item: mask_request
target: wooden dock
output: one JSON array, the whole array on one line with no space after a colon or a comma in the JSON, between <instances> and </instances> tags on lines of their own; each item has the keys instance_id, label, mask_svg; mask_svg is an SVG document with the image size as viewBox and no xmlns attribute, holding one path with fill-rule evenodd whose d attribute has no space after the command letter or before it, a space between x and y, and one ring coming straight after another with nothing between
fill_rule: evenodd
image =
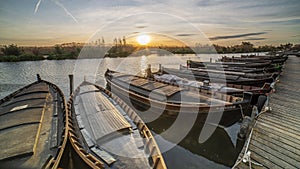
<instances>
[{"instance_id":1,"label":"wooden dock","mask_svg":"<svg viewBox=\"0 0 300 169\"><path fill-rule=\"evenodd\" d=\"M243 169L248 168L290 168L288 169L296 168L300 168L300 58L298 57L290 56L286 62L285 67L279 79L280 80L275 86L276 92L271 94L269 104L272 109L259 115L241 153L234 168L238 168ZM248 157L244 155L248 153ZM249 160L251 163L249 166Z\"/></svg>"}]
</instances>

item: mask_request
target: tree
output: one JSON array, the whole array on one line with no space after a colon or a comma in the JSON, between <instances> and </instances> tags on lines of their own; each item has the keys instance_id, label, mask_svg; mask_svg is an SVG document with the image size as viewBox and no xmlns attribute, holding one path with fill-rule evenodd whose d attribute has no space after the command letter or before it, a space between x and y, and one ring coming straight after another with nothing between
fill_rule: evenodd
<instances>
[{"instance_id":1,"label":"tree","mask_svg":"<svg viewBox=\"0 0 300 169\"><path fill-rule=\"evenodd\" d=\"M121 46L122 46L122 42L121 38L118 38L118 42L120 45Z\"/></svg>"},{"instance_id":2,"label":"tree","mask_svg":"<svg viewBox=\"0 0 300 169\"><path fill-rule=\"evenodd\" d=\"M104 37L101 37L103 46L105 46L105 42Z\"/></svg>"},{"instance_id":3,"label":"tree","mask_svg":"<svg viewBox=\"0 0 300 169\"><path fill-rule=\"evenodd\" d=\"M242 52L253 52L254 51L253 48L254 45L249 42L242 42L241 49L242 47Z\"/></svg>"},{"instance_id":4,"label":"tree","mask_svg":"<svg viewBox=\"0 0 300 169\"><path fill-rule=\"evenodd\" d=\"M12 44L8 46L5 45L2 49L1 49L4 54L8 56L8 55L12 55L17 56L21 55L23 52L22 48L21 48L16 45Z\"/></svg>"},{"instance_id":5,"label":"tree","mask_svg":"<svg viewBox=\"0 0 300 169\"><path fill-rule=\"evenodd\" d=\"M117 38L114 38L113 42L116 47L118 45L118 41Z\"/></svg>"},{"instance_id":6,"label":"tree","mask_svg":"<svg viewBox=\"0 0 300 169\"><path fill-rule=\"evenodd\" d=\"M123 45L126 46L126 39L124 35L122 41L123 39Z\"/></svg>"},{"instance_id":7,"label":"tree","mask_svg":"<svg viewBox=\"0 0 300 169\"><path fill-rule=\"evenodd\" d=\"M58 54L62 54L63 53L61 45L55 45L54 50L55 48L55 53Z\"/></svg>"},{"instance_id":8,"label":"tree","mask_svg":"<svg viewBox=\"0 0 300 169\"><path fill-rule=\"evenodd\" d=\"M32 53L36 56L40 55L39 54L39 48L38 47L34 47L32 50Z\"/></svg>"}]
</instances>

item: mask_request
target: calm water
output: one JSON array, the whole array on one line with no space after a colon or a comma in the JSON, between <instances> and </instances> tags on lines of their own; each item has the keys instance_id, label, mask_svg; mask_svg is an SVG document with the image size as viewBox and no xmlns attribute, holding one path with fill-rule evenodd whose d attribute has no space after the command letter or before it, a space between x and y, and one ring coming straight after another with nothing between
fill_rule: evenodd
<instances>
[{"instance_id":1,"label":"calm water","mask_svg":"<svg viewBox=\"0 0 300 169\"><path fill-rule=\"evenodd\" d=\"M103 76L107 68L133 74L143 73L149 63L152 65L152 69L157 69L159 64L168 67L178 68L180 64L186 64L186 60L190 59L206 61L218 59L219 55L211 55L184 55L162 56L153 55L136 57L120 58L91 59L71 60L49 61L50 60L40 61L34 61L11 63L0 63L0 99L16 90L36 80L36 74L40 74L43 79L54 83L62 89L67 97L69 94L69 83L68 74L74 74L75 83L75 87L85 78L89 81L96 82L105 87L105 80ZM236 137L239 124L234 125L224 129L222 128L218 128L207 141L202 144L198 143L197 136L193 137L193 135L188 137L163 154L169 168L228 168L232 166L239 151L239 143ZM162 121L150 123L148 127L155 131L164 130L162 126L169 121ZM158 142L159 146L172 143L162 138Z\"/></svg>"}]
</instances>

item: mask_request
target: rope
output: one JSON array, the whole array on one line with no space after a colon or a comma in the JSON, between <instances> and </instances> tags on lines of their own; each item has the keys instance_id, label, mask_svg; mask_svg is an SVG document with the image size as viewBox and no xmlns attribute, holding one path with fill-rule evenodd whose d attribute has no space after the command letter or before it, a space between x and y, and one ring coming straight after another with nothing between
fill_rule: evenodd
<instances>
[{"instance_id":1,"label":"rope","mask_svg":"<svg viewBox=\"0 0 300 169\"><path fill-rule=\"evenodd\" d=\"M248 151L247 152L248 149L251 137L252 136L253 128L252 128L248 138L247 141L245 152L243 156L232 168L238 167L236 166L241 163L243 160L244 163L248 161L244 161L245 157L248 157L246 155Z\"/></svg>"},{"instance_id":2,"label":"rope","mask_svg":"<svg viewBox=\"0 0 300 169\"><path fill-rule=\"evenodd\" d=\"M250 169L252 168L251 164L253 164L259 166L263 166L262 164L252 161L251 160L251 151L248 151L249 146L253 131L254 126L251 130L251 131L247 140L247 142L243 157L238 161L235 164L232 168L233 169L237 167L241 162L245 163L249 162L249 167ZM256 121L254 125L255 127L256 123Z\"/></svg>"}]
</instances>

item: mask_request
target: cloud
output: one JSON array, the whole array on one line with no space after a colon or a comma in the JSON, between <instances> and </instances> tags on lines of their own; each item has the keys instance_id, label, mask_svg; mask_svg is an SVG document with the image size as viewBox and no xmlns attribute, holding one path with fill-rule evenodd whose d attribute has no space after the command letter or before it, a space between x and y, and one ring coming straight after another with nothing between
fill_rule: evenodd
<instances>
[{"instance_id":1,"label":"cloud","mask_svg":"<svg viewBox=\"0 0 300 169\"><path fill-rule=\"evenodd\" d=\"M197 34L195 34L184 33L182 34L178 34L175 36L193 36Z\"/></svg>"},{"instance_id":2,"label":"cloud","mask_svg":"<svg viewBox=\"0 0 300 169\"><path fill-rule=\"evenodd\" d=\"M146 28L148 26L144 26L140 25L142 26L136 26L136 28L143 29L141 28Z\"/></svg>"},{"instance_id":3,"label":"cloud","mask_svg":"<svg viewBox=\"0 0 300 169\"><path fill-rule=\"evenodd\" d=\"M290 36L293 37L300 37L300 34L296 35Z\"/></svg>"},{"instance_id":4,"label":"cloud","mask_svg":"<svg viewBox=\"0 0 300 169\"><path fill-rule=\"evenodd\" d=\"M266 40L268 38L262 38L258 37L256 38L247 38L244 40L251 41L253 40L254 41L262 40Z\"/></svg>"},{"instance_id":5,"label":"cloud","mask_svg":"<svg viewBox=\"0 0 300 169\"><path fill-rule=\"evenodd\" d=\"M227 39L232 39L244 37L259 35L266 34L266 32L258 32L254 33L240 34L234 35L222 36L218 36L210 38L210 40L214 40Z\"/></svg>"}]
</instances>

